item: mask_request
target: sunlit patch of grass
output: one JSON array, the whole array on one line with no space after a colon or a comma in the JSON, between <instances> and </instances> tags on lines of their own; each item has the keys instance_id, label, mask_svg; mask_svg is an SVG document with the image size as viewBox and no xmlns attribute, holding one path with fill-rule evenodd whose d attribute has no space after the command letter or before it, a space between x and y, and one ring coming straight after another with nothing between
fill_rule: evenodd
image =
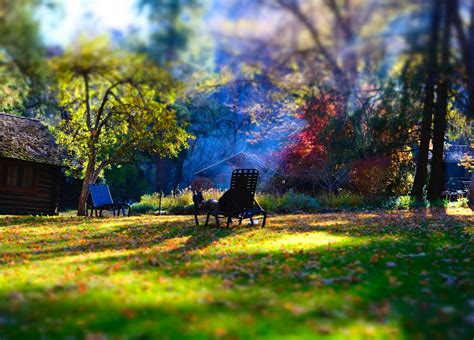
<instances>
[{"instance_id":1,"label":"sunlit patch of grass","mask_svg":"<svg viewBox=\"0 0 474 340\"><path fill-rule=\"evenodd\" d=\"M312 338L320 336L360 338L448 337L471 338L472 328L468 320L474 308L469 304L473 292L472 241L468 233L474 224L473 214L448 214L440 210L420 210L288 215L270 216L267 228L240 226L229 228L195 227L190 216L137 216L129 218L103 218L97 219L70 217L35 218L29 217L0 217L0 334L9 337L138 337L263 338L284 337Z\"/></svg>"},{"instance_id":2,"label":"sunlit patch of grass","mask_svg":"<svg viewBox=\"0 0 474 340\"><path fill-rule=\"evenodd\" d=\"M451 208L453 207L448 207L448 209L446 209L446 213L451 216L471 216L473 215L473 211L469 208L457 207Z\"/></svg>"},{"instance_id":3,"label":"sunlit patch of grass","mask_svg":"<svg viewBox=\"0 0 474 340\"><path fill-rule=\"evenodd\" d=\"M346 242L351 239L349 237L339 236L332 235L324 232L314 232L312 233L306 233L295 235L286 235L276 240L269 241L263 242L260 246L262 250L279 250L292 249L303 250L312 249L316 247L325 246L329 246L340 243Z\"/></svg>"}]
</instances>

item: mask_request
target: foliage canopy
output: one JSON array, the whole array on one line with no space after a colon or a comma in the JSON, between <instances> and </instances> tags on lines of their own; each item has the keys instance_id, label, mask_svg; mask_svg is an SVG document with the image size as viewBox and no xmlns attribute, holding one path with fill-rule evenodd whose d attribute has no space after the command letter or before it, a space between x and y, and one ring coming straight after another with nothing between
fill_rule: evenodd
<instances>
[{"instance_id":1,"label":"foliage canopy","mask_svg":"<svg viewBox=\"0 0 474 340\"><path fill-rule=\"evenodd\" d=\"M107 40L102 38L91 41L82 40L76 48L68 50L63 56L52 58L50 63L57 81L57 92L60 106L64 109L63 118L53 129L59 143L66 146L70 154L78 160L81 168L85 171L92 144L96 154L96 159L100 164L102 169L108 165L127 161L137 150L145 150L164 155L174 156L186 143L188 136L183 128L177 125L173 105L178 95L180 88L168 73L146 61L145 57L118 50L112 50Z\"/></svg>"}]
</instances>

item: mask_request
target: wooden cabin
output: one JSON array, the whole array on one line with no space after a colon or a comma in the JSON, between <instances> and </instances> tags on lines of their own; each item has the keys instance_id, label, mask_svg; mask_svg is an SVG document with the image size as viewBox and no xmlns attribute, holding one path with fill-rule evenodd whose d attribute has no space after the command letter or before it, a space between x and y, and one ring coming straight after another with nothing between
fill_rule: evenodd
<instances>
[{"instance_id":1,"label":"wooden cabin","mask_svg":"<svg viewBox=\"0 0 474 340\"><path fill-rule=\"evenodd\" d=\"M0 113L0 214L18 214L57 215L59 190L59 184L61 177L61 167L63 163L63 155L46 127L38 120Z\"/></svg>"},{"instance_id":2,"label":"wooden cabin","mask_svg":"<svg viewBox=\"0 0 474 340\"><path fill-rule=\"evenodd\" d=\"M195 177L202 177L210 179L215 188L225 189L229 187L232 171L239 168L258 169L260 173L259 184L264 183L274 175L280 175L276 171L270 168L270 166L263 164L263 162L254 155L246 152L239 152L231 156L196 172Z\"/></svg>"}]
</instances>

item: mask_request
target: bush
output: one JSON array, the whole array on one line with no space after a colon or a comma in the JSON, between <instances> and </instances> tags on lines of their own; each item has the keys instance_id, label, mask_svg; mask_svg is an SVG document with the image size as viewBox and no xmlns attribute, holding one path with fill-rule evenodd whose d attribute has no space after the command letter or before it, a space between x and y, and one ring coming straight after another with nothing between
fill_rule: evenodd
<instances>
[{"instance_id":1,"label":"bush","mask_svg":"<svg viewBox=\"0 0 474 340\"><path fill-rule=\"evenodd\" d=\"M431 203L427 201L418 202L408 195L393 197L386 199L374 198L376 197L368 198L356 193L345 191L334 193L322 193L316 198L306 194L290 191L282 195L264 193L257 193L257 200L266 212L275 213L314 212L322 207L327 208L364 208L369 207L373 208L396 209L407 209L421 207L438 207L463 208L468 207L468 198L461 198L454 202L443 200ZM161 202L161 210L173 214L187 215L194 213L192 198L192 190L187 189L162 197ZM140 202L132 205L132 212L141 214L157 212L159 209L159 203L160 195L156 193L149 195L143 195ZM214 189L210 189L203 192L205 199L217 199L224 193L220 190Z\"/></svg>"},{"instance_id":2,"label":"bush","mask_svg":"<svg viewBox=\"0 0 474 340\"><path fill-rule=\"evenodd\" d=\"M263 209L269 212L282 213L290 213L298 211L301 212L313 212L317 210L320 206L319 202L315 198L311 196L300 193L295 192L290 190L290 191L282 195L266 194L258 194L257 199Z\"/></svg>"},{"instance_id":3,"label":"bush","mask_svg":"<svg viewBox=\"0 0 474 340\"><path fill-rule=\"evenodd\" d=\"M400 209L409 209L411 206L412 208L415 203L416 205L416 200L412 197L408 195L404 195L397 198L395 204L395 208Z\"/></svg>"},{"instance_id":4,"label":"bush","mask_svg":"<svg viewBox=\"0 0 474 340\"><path fill-rule=\"evenodd\" d=\"M383 205L383 208L390 209L407 209L421 207L429 207L430 203L429 202L425 200L421 202L418 201L414 198L409 195L402 195L404 196L394 197L390 198L385 201Z\"/></svg>"},{"instance_id":5,"label":"bush","mask_svg":"<svg viewBox=\"0 0 474 340\"><path fill-rule=\"evenodd\" d=\"M138 203L134 203L132 206L132 213L136 213L141 214L150 213L158 210L158 206L156 206L153 204L140 202Z\"/></svg>"},{"instance_id":6,"label":"bush","mask_svg":"<svg viewBox=\"0 0 474 340\"><path fill-rule=\"evenodd\" d=\"M342 191L337 193L331 192L326 192L318 195L318 199L321 205L328 208L350 208L361 207L368 203L365 197L359 194L353 193L346 191Z\"/></svg>"},{"instance_id":7,"label":"bush","mask_svg":"<svg viewBox=\"0 0 474 340\"><path fill-rule=\"evenodd\" d=\"M390 166L391 164L390 157L383 156L379 157L374 157L360 160L354 163L352 169L349 173L350 183L355 191L367 197L376 197L381 195L386 192L386 189L389 183L390 175Z\"/></svg>"},{"instance_id":8,"label":"bush","mask_svg":"<svg viewBox=\"0 0 474 340\"><path fill-rule=\"evenodd\" d=\"M469 206L469 198L467 197L462 197L464 198L459 198L455 201L453 202L449 202L448 207L455 208L468 208Z\"/></svg>"},{"instance_id":9,"label":"bush","mask_svg":"<svg viewBox=\"0 0 474 340\"><path fill-rule=\"evenodd\" d=\"M266 194L257 194L257 199L263 208L269 212L285 213L289 213L297 211L308 212L312 212L316 210L320 207L319 203L314 197L290 191L282 195ZM186 189L173 194L161 197L161 210L174 214L193 214L192 190ZM133 211L137 213L149 213L159 211L160 202L160 195L156 193L149 195L143 195L140 201L132 206ZM205 199L217 199L224 193L216 189L210 189L203 192Z\"/></svg>"},{"instance_id":10,"label":"bush","mask_svg":"<svg viewBox=\"0 0 474 340\"><path fill-rule=\"evenodd\" d=\"M187 214L192 213L192 207L193 203L192 198L193 193L189 188L175 192L173 192L169 195L163 195L161 198L161 210L164 211L175 214ZM132 208L134 212L143 213L158 212L160 205L160 193L152 193L154 194L144 195L140 198L140 202L133 205ZM210 189L203 192L205 199L218 198L223 194L220 190Z\"/></svg>"},{"instance_id":11,"label":"bush","mask_svg":"<svg viewBox=\"0 0 474 340\"><path fill-rule=\"evenodd\" d=\"M455 201L451 202L446 199L437 200L433 202L430 202L426 200L419 202L414 198L408 195L391 198L385 201L382 207L389 209L405 209L427 207L432 207L455 208L468 208L468 198L460 198Z\"/></svg>"},{"instance_id":12,"label":"bush","mask_svg":"<svg viewBox=\"0 0 474 340\"><path fill-rule=\"evenodd\" d=\"M389 182L387 190L390 195L398 196L402 195L404 196L409 194L413 185L414 179L415 168L415 164L411 156L411 152L406 152L409 150L404 150L392 154L391 159Z\"/></svg>"},{"instance_id":13,"label":"bush","mask_svg":"<svg viewBox=\"0 0 474 340\"><path fill-rule=\"evenodd\" d=\"M118 201L125 202L130 200L137 201L147 190L147 184L143 170L135 164L127 164L123 165L115 166L105 171L105 181L110 187L111 194L118 203Z\"/></svg>"},{"instance_id":14,"label":"bush","mask_svg":"<svg viewBox=\"0 0 474 340\"><path fill-rule=\"evenodd\" d=\"M300 210L300 211L309 212L314 211L320 207L319 203L314 197L300 193L292 192L294 191L290 191L281 196L281 203L276 212L294 212Z\"/></svg>"}]
</instances>

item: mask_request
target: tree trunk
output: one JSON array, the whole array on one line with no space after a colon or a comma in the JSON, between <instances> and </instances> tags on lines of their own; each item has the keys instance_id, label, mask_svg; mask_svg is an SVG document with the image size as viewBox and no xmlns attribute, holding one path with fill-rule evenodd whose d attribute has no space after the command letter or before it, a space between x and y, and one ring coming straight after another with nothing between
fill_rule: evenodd
<instances>
[{"instance_id":1,"label":"tree trunk","mask_svg":"<svg viewBox=\"0 0 474 340\"><path fill-rule=\"evenodd\" d=\"M474 211L474 173L471 174L470 185L468 201L468 206L469 204L470 209Z\"/></svg>"},{"instance_id":2,"label":"tree trunk","mask_svg":"<svg viewBox=\"0 0 474 340\"><path fill-rule=\"evenodd\" d=\"M174 184L174 189L176 190L181 182L183 181L184 175L184 163L188 154L187 150L186 149L181 151L175 161L175 174L174 179L175 177Z\"/></svg>"},{"instance_id":3,"label":"tree trunk","mask_svg":"<svg viewBox=\"0 0 474 340\"><path fill-rule=\"evenodd\" d=\"M441 77L437 87L436 96L436 103L433 124L433 155L431 165L431 173L428 188L428 197L431 201L441 199L444 185L444 171L443 167L444 145L445 134L447 125L448 94L449 86L449 79L448 81L449 71L450 41L451 13L451 7L450 0L444 0L444 16L443 34L441 46L442 53L440 66L441 72Z\"/></svg>"},{"instance_id":4,"label":"tree trunk","mask_svg":"<svg viewBox=\"0 0 474 340\"><path fill-rule=\"evenodd\" d=\"M437 89L437 101L435 109L433 131L433 147L430 178L428 186L428 197L430 201L441 199L444 183L443 155L444 151L444 145L445 133L447 124L446 119L446 114L448 102L448 84L447 80L442 80Z\"/></svg>"},{"instance_id":5,"label":"tree trunk","mask_svg":"<svg viewBox=\"0 0 474 340\"><path fill-rule=\"evenodd\" d=\"M85 176L84 177L80 195L79 200L78 207L77 216L87 216L86 205L89 193L89 184L93 183L97 177L96 175L94 180L94 172L96 160L95 149L96 148L92 147L89 156L88 164L86 170Z\"/></svg>"},{"instance_id":6,"label":"tree trunk","mask_svg":"<svg viewBox=\"0 0 474 340\"><path fill-rule=\"evenodd\" d=\"M428 161L430 138L431 140L431 130L434 102L434 90L437 74L437 55L441 8L441 0L435 0L433 7L430 38L430 43L428 61L428 72L425 84L425 91L422 122L421 121L420 142L415 177L411 194L419 201L423 201L423 189L426 182Z\"/></svg>"},{"instance_id":7,"label":"tree trunk","mask_svg":"<svg viewBox=\"0 0 474 340\"><path fill-rule=\"evenodd\" d=\"M469 38L468 46L468 50L467 65L466 65L468 77L467 83L469 99L469 108L468 117L470 120L474 119L474 1L471 1L471 15L469 29L469 33L468 40Z\"/></svg>"},{"instance_id":8,"label":"tree trunk","mask_svg":"<svg viewBox=\"0 0 474 340\"><path fill-rule=\"evenodd\" d=\"M462 51L464 65L466 69L466 87L468 95L468 111L466 114L469 120L474 118L474 0L471 0L470 15L470 21L467 34L464 30L462 19L460 13L459 4L459 0L451 0L453 8L452 9L452 18L453 26L456 30L458 41Z\"/></svg>"},{"instance_id":9,"label":"tree trunk","mask_svg":"<svg viewBox=\"0 0 474 340\"><path fill-rule=\"evenodd\" d=\"M156 171L155 190L156 192L160 192L167 193L168 189L167 183L167 179L169 171L169 164L168 159L163 157L157 156L156 161Z\"/></svg>"}]
</instances>

